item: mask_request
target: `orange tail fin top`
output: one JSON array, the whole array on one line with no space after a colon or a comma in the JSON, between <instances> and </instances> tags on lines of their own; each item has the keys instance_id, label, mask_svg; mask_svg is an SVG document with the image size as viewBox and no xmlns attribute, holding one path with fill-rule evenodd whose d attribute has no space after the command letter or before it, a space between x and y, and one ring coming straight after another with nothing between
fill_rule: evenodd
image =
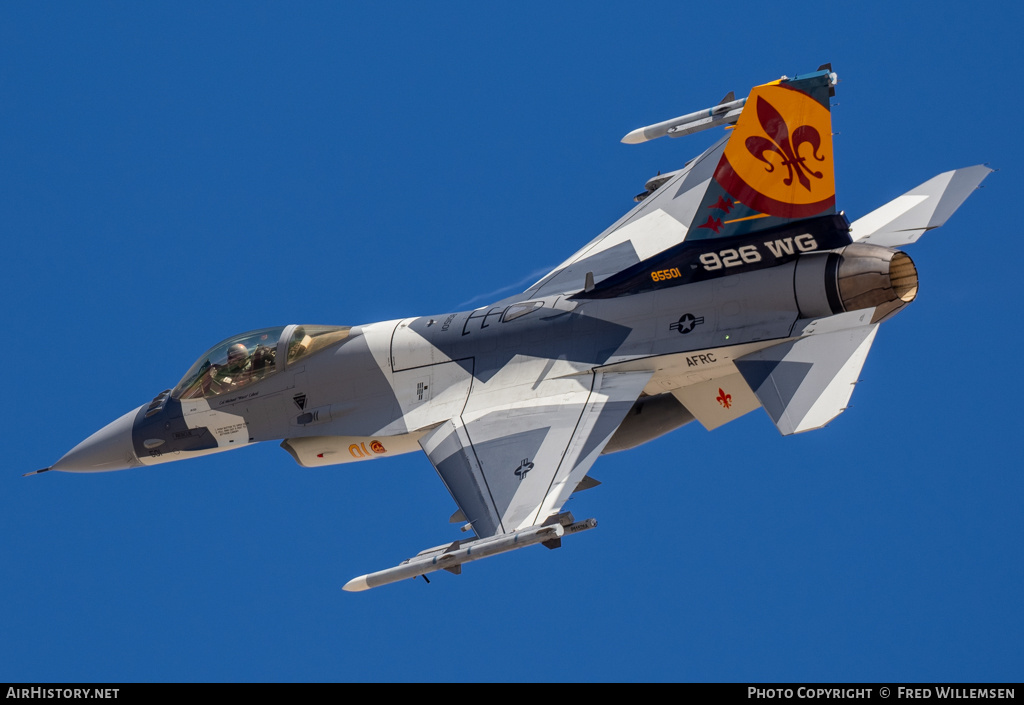
<instances>
[{"instance_id":1,"label":"orange tail fin top","mask_svg":"<svg viewBox=\"0 0 1024 705\"><path fill-rule=\"evenodd\" d=\"M726 237L774 227L790 221L835 213L834 159L829 101L836 75L825 69L808 75L776 81L755 87L749 95L689 229L688 240Z\"/></svg>"}]
</instances>

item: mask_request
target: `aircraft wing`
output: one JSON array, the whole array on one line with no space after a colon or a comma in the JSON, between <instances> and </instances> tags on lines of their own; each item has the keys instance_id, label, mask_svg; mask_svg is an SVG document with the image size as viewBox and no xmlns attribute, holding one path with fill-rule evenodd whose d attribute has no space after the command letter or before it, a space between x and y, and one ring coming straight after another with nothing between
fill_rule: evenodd
<instances>
[{"instance_id":1,"label":"aircraft wing","mask_svg":"<svg viewBox=\"0 0 1024 705\"><path fill-rule=\"evenodd\" d=\"M887 247L897 247L913 243L926 231L942 226L967 198L993 170L983 165L978 165L942 173L855 221L851 227L851 237L856 241Z\"/></svg>"},{"instance_id":2,"label":"aircraft wing","mask_svg":"<svg viewBox=\"0 0 1024 705\"><path fill-rule=\"evenodd\" d=\"M419 442L479 539L516 532L545 522L560 509L585 476L649 380L653 372L597 373L549 379L538 384L529 399L496 394L482 406L472 407L432 431Z\"/></svg>"},{"instance_id":3,"label":"aircraft wing","mask_svg":"<svg viewBox=\"0 0 1024 705\"><path fill-rule=\"evenodd\" d=\"M681 170L657 177L658 189L598 236L559 265L525 292L526 299L584 289L587 272L593 272L595 283L684 241L692 220L698 215L699 207L728 139L724 138ZM515 300L523 299L525 295L516 295Z\"/></svg>"}]
</instances>

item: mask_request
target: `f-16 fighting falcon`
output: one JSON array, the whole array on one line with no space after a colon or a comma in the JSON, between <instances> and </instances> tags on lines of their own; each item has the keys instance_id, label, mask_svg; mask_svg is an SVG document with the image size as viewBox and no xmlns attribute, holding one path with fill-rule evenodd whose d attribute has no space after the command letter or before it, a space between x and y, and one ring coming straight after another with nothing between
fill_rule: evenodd
<instances>
[{"instance_id":1,"label":"f-16 fighting falcon","mask_svg":"<svg viewBox=\"0 0 1024 705\"><path fill-rule=\"evenodd\" d=\"M463 563L533 544L558 547L563 537L595 527L595 519L578 520L562 508L572 493L599 484L587 475L598 456L635 447L695 420L710 431L761 406L784 436L823 427L845 409L878 328L915 298L919 282L914 262L900 248L942 225L991 171L978 165L940 174L852 223L836 208L830 102L838 78L827 63L814 72L758 85L742 100L730 93L716 106L632 131L621 141L632 144L724 126L725 137L681 169L650 178L633 209L524 292L481 308L360 325L285 325L234 335L203 353L177 384L98 431L43 471L96 472L151 466L275 439L303 468L357 462L423 450L458 506L450 521L463 525L464 538L427 550L391 568L353 578L343 589L358 591L443 569L459 575Z\"/></svg>"}]
</instances>

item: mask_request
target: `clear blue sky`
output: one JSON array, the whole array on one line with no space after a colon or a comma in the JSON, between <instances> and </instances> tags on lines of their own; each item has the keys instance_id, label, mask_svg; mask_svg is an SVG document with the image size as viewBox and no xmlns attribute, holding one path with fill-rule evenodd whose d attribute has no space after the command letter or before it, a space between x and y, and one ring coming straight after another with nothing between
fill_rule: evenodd
<instances>
[{"instance_id":1,"label":"clear blue sky","mask_svg":"<svg viewBox=\"0 0 1024 705\"><path fill-rule=\"evenodd\" d=\"M9 350L2 408L5 467L0 486L0 681L386 680L1017 681L1024 679L1024 481L1021 462L1020 293L1021 113L1019 3L790 3L782 14L761 3L503 3L399 3L57 3L0 6L0 225L4 234L2 290ZM568 508L601 524L555 551L534 548L468 565L460 577L442 574L357 595L340 591L345 581L456 537L447 520L455 506L423 455L352 466L302 470L275 443L157 468L89 476L20 474L49 465L90 433L176 383L201 351L235 332L288 323L355 324L462 309L561 261L628 209L650 175L680 166L716 137L710 133L630 147L618 140L636 127L702 108L779 76L811 71L828 60L840 76L834 116L838 203L853 219L944 170L985 162L999 169L947 224L910 249L922 281L919 300L881 329L848 411L822 431L782 439L762 410L710 434L694 424L634 451L601 458L591 473L604 484L573 499Z\"/></svg>"}]
</instances>

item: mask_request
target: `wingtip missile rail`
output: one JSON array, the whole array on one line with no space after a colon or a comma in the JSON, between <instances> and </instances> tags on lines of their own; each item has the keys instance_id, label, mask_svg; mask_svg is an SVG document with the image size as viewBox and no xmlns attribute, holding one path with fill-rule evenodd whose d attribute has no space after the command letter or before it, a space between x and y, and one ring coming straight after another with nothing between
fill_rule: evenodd
<instances>
[{"instance_id":1,"label":"wingtip missile rail","mask_svg":"<svg viewBox=\"0 0 1024 705\"><path fill-rule=\"evenodd\" d=\"M637 144L649 141L663 136L676 137L692 134L718 126L733 125L737 123L748 98L736 99L731 90L718 104L710 108L698 111L633 130L623 137L621 142L627 144ZM834 87L838 82L838 76L832 71L830 63L820 65L816 72L802 76L796 76L791 79L784 75L776 82L796 81L810 76L827 74L830 88L828 96L834 95Z\"/></svg>"},{"instance_id":2,"label":"wingtip missile rail","mask_svg":"<svg viewBox=\"0 0 1024 705\"><path fill-rule=\"evenodd\" d=\"M572 523L572 517L562 514L557 523L532 527L520 531L487 538L453 543L436 549L430 549L394 567L354 578L343 586L344 591L357 592L442 570L460 573L462 564L543 542L551 548L559 547L562 536L594 528L598 522L592 518Z\"/></svg>"},{"instance_id":3,"label":"wingtip missile rail","mask_svg":"<svg viewBox=\"0 0 1024 705\"><path fill-rule=\"evenodd\" d=\"M649 141L663 136L678 137L691 134L721 125L728 125L736 123L747 99L731 100L732 92L722 102L715 106L651 125L635 129L622 138L621 142L627 144L637 144Z\"/></svg>"}]
</instances>

